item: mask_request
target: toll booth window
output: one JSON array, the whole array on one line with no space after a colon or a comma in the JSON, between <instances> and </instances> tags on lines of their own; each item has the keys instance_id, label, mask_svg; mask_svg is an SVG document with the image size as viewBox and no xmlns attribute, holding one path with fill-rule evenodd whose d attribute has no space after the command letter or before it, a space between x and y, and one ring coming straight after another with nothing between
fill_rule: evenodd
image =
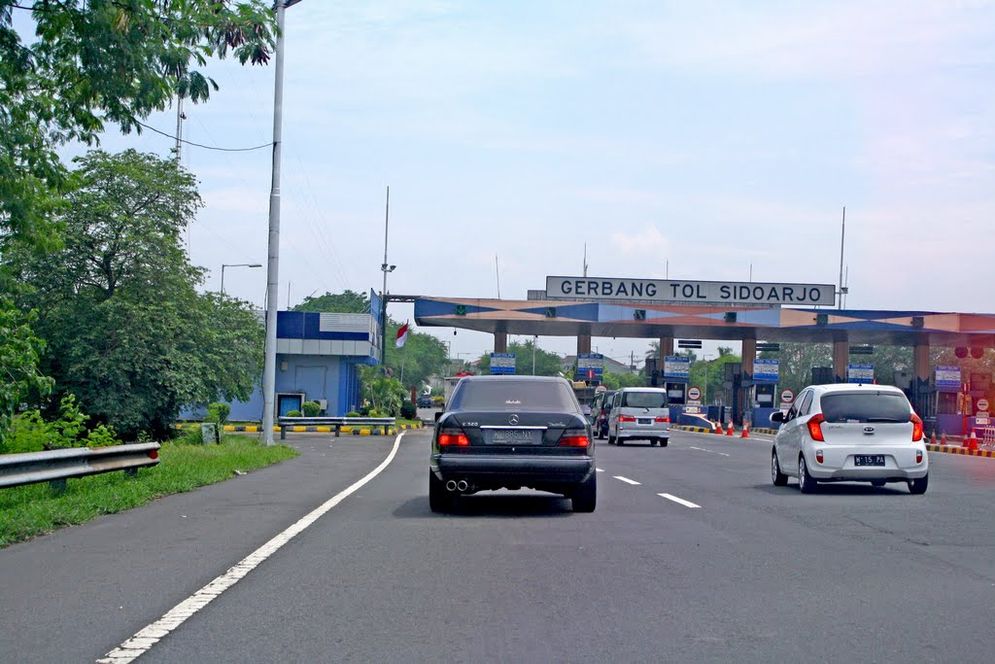
<instances>
[{"instance_id":1,"label":"toll booth window","mask_svg":"<svg viewBox=\"0 0 995 664\"><path fill-rule=\"evenodd\" d=\"M661 392L623 392L622 407L645 408L662 408L667 406L667 398L665 393Z\"/></svg>"}]
</instances>

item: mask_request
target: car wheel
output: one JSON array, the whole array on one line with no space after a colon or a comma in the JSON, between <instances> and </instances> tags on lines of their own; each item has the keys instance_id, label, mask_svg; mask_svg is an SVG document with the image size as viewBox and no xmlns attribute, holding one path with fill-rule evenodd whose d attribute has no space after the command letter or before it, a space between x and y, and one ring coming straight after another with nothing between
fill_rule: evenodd
<instances>
[{"instance_id":1,"label":"car wheel","mask_svg":"<svg viewBox=\"0 0 995 664\"><path fill-rule=\"evenodd\" d=\"M924 476L924 477L908 481L909 492L914 495L922 495L927 491L928 483L928 474Z\"/></svg>"},{"instance_id":2,"label":"car wheel","mask_svg":"<svg viewBox=\"0 0 995 664\"><path fill-rule=\"evenodd\" d=\"M872 486L878 488L884 487L886 483L885 480L872 480L871 483Z\"/></svg>"},{"instance_id":3,"label":"car wheel","mask_svg":"<svg viewBox=\"0 0 995 664\"><path fill-rule=\"evenodd\" d=\"M608 434L607 440L609 445L615 445L616 443L616 438Z\"/></svg>"},{"instance_id":4,"label":"car wheel","mask_svg":"<svg viewBox=\"0 0 995 664\"><path fill-rule=\"evenodd\" d=\"M651 439L650 438L649 443L651 447L657 445L659 441L656 439Z\"/></svg>"},{"instance_id":5,"label":"car wheel","mask_svg":"<svg viewBox=\"0 0 995 664\"><path fill-rule=\"evenodd\" d=\"M776 450L772 450L771 461L771 475L772 483L776 486L786 486L788 481L787 475L781 472L776 452Z\"/></svg>"},{"instance_id":6,"label":"car wheel","mask_svg":"<svg viewBox=\"0 0 995 664\"><path fill-rule=\"evenodd\" d=\"M592 473L590 477L573 490L570 496L573 510L575 512L591 513L595 511L597 499L597 486L596 473Z\"/></svg>"},{"instance_id":7,"label":"car wheel","mask_svg":"<svg viewBox=\"0 0 995 664\"><path fill-rule=\"evenodd\" d=\"M661 447L667 447L669 443L669 438L663 438L659 440L659 443Z\"/></svg>"},{"instance_id":8,"label":"car wheel","mask_svg":"<svg viewBox=\"0 0 995 664\"><path fill-rule=\"evenodd\" d=\"M619 446L623 446L624 442L620 437L616 437L616 445Z\"/></svg>"},{"instance_id":9,"label":"car wheel","mask_svg":"<svg viewBox=\"0 0 995 664\"><path fill-rule=\"evenodd\" d=\"M443 481L437 478L435 474L430 471L429 480L429 499L431 512L442 513L450 511L453 505L452 495L446 491Z\"/></svg>"},{"instance_id":10,"label":"car wheel","mask_svg":"<svg viewBox=\"0 0 995 664\"><path fill-rule=\"evenodd\" d=\"M802 493L810 494L815 493L818 489L817 481L809 474L803 454L799 456L799 488Z\"/></svg>"}]
</instances>

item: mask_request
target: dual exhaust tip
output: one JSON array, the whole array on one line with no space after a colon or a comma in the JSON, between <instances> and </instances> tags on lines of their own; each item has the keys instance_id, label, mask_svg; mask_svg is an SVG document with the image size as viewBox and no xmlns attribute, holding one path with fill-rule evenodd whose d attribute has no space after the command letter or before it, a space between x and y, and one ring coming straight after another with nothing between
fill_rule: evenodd
<instances>
[{"instance_id":1,"label":"dual exhaust tip","mask_svg":"<svg viewBox=\"0 0 995 664\"><path fill-rule=\"evenodd\" d=\"M465 480L449 480L446 484L446 489L450 492L458 491L462 493L466 492L469 488L469 483Z\"/></svg>"}]
</instances>

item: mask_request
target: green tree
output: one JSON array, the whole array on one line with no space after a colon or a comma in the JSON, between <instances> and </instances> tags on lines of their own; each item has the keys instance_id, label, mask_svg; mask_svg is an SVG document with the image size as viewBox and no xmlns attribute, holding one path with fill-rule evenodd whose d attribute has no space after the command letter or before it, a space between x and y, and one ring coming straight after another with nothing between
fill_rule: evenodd
<instances>
[{"instance_id":1,"label":"green tree","mask_svg":"<svg viewBox=\"0 0 995 664\"><path fill-rule=\"evenodd\" d=\"M335 313L369 313L370 305L368 295L364 293L357 293L348 289L343 292L335 294L328 292L316 297L307 296L300 304L293 307L293 311Z\"/></svg>"},{"instance_id":2,"label":"green tree","mask_svg":"<svg viewBox=\"0 0 995 664\"><path fill-rule=\"evenodd\" d=\"M512 342L508 344L508 352L516 355L516 375L531 375L533 371L533 350L535 353L535 375L548 376L556 376L563 373L562 358L555 353L544 350L538 347L531 338L523 342ZM488 352L480 357L480 369L482 374L488 374L490 370L490 356ZM571 374L567 379L573 379Z\"/></svg>"},{"instance_id":3,"label":"green tree","mask_svg":"<svg viewBox=\"0 0 995 664\"><path fill-rule=\"evenodd\" d=\"M639 387L647 384L644 376L637 374L616 374L606 372L603 376L602 383L608 390L617 390L626 387Z\"/></svg>"},{"instance_id":4,"label":"green tree","mask_svg":"<svg viewBox=\"0 0 995 664\"><path fill-rule=\"evenodd\" d=\"M398 379L384 375L380 368L375 366L360 366L360 373L364 398L368 400L370 407L387 416L399 417L402 403L407 396L405 388Z\"/></svg>"},{"instance_id":5,"label":"green tree","mask_svg":"<svg viewBox=\"0 0 995 664\"><path fill-rule=\"evenodd\" d=\"M261 365L263 327L247 304L216 294L200 294L196 290L204 271L189 264L181 242L181 233L200 205L194 178L171 161L129 150L115 156L96 150L77 160L79 167L69 179L73 185L65 212L59 219L65 238L62 248L52 253L22 252L12 257L20 278L30 289L22 297L22 305L40 311L35 329L46 343L40 367L56 381L56 397L72 392L95 422L108 422L127 439L145 431L159 437L167 436L181 406L249 396Z\"/></svg>"},{"instance_id":6,"label":"green tree","mask_svg":"<svg viewBox=\"0 0 995 664\"><path fill-rule=\"evenodd\" d=\"M0 0L0 256L5 264L11 251L42 251L54 249L60 244L54 217L63 206L68 172L58 156L58 147L72 140L93 145L108 122L119 125L125 132L142 130L140 121L154 111L165 109L177 94L196 102L207 100L216 83L191 66L203 67L209 57L235 56L242 63L262 64L268 60L273 37L274 17L266 1L220 2L216 0L185 0L177 3L158 0ZM0 396L0 438L6 429L13 406L31 394L43 393L48 384L35 364L41 342L31 330L29 314L16 308L13 297L0 296L0 375L4 376ZM0 293L16 296L20 288L7 265L0 265ZM15 30L14 13L22 14Z\"/></svg>"}]
</instances>

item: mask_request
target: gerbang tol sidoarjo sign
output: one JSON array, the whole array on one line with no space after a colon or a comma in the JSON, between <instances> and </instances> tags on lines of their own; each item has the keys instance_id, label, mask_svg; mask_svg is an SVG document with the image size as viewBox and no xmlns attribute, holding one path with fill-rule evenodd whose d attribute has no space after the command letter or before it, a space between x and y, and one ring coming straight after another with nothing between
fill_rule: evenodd
<instances>
[{"instance_id":1,"label":"gerbang tol sidoarjo sign","mask_svg":"<svg viewBox=\"0 0 995 664\"><path fill-rule=\"evenodd\" d=\"M694 281L596 277L546 276L546 298L551 299L594 300L615 300L668 303L831 306L835 304L835 286L823 284Z\"/></svg>"}]
</instances>

